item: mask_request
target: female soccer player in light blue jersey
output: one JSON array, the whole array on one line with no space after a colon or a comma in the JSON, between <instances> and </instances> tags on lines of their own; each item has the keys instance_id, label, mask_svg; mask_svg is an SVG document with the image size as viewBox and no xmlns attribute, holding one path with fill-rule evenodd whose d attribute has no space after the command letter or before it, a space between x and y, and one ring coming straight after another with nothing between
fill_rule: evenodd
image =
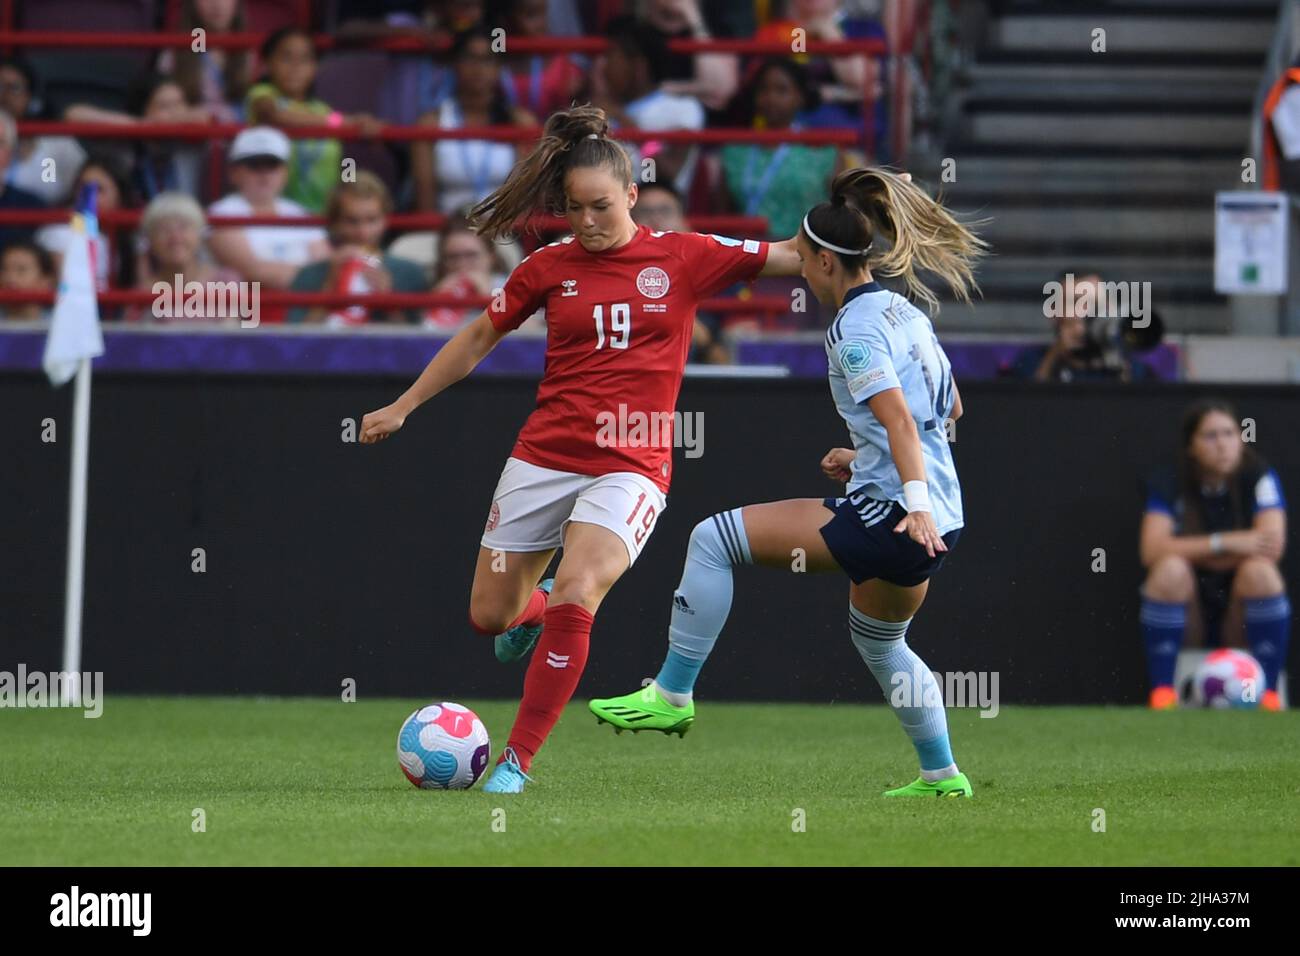
<instances>
[{"instance_id":1,"label":"female soccer player in light blue jersey","mask_svg":"<svg viewBox=\"0 0 1300 956\"><path fill-rule=\"evenodd\" d=\"M828 477L847 482L846 497L796 499L746 506L715 515L695 525L672 610L668 654L654 682L638 692L589 704L598 719L622 729L650 729L682 735L694 721L693 685L729 615L733 592L732 567L752 563L789 567L794 549L802 549L808 571L844 571L852 580L848 607L850 637L912 741L920 759L920 778L885 795L971 797L971 785L952 757L942 696L929 668L905 642L909 623L926 596L929 576L939 568L963 526L961 492L947 439L947 423L962 415L961 402L948 361L924 312L874 281L873 274L904 277L909 293L935 308L936 298L917 277L918 268L938 274L963 302L975 286L972 269L986 245L904 175L873 167L844 171L833 181L831 200L811 209L797 238L803 275L816 297L839 307L825 339L832 398L849 431L853 447L832 449L820 463ZM891 242L887 252L873 255L872 242L880 234Z\"/></svg>"}]
</instances>

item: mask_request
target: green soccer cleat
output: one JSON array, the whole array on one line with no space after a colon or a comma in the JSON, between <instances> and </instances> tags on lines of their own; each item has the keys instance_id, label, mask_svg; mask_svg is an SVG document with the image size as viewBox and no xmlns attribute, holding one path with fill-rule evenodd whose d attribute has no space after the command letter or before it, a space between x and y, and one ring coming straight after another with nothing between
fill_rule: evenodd
<instances>
[{"instance_id":1,"label":"green soccer cleat","mask_svg":"<svg viewBox=\"0 0 1300 956\"><path fill-rule=\"evenodd\" d=\"M952 777L932 783L919 778L912 783L903 787L885 791L883 795L887 797L911 797L970 798L974 795L971 785L965 774L959 773Z\"/></svg>"},{"instance_id":2,"label":"green soccer cleat","mask_svg":"<svg viewBox=\"0 0 1300 956\"><path fill-rule=\"evenodd\" d=\"M666 701L654 685L650 684L640 690L619 697L604 699L594 699L589 702L589 708L597 718L599 724L612 724L617 734L630 729L636 734L643 730L653 730L670 735L675 733L682 738L694 722L694 701L681 708Z\"/></svg>"},{"instance_id":3,"label":"green soccer cleat","mask_svg":"<svg viewBox=\"0 0 1300 956\"><path fill-rule=\"evenodd\" d=\"M516 661L528 654L536 644L543 629L542 623L535 625L518 625L494 637L494 649L497 659L504 664ZM549 594L554 584L554 578L548 578L538 583L538 588Z\"/></svg>"}]
</instances>

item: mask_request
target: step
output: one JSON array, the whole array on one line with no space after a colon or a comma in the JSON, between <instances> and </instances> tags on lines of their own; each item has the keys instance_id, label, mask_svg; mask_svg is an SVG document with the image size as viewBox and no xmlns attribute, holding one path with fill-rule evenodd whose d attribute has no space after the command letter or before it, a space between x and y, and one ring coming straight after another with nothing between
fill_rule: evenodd
<instances>
[{"instance_id":1,"label":"step","mask_svg":"<svg viewBox=\"0 0 1300 956\"><path fill-rule=\"evenodd\" d=\"M1029 189L1044 195L1057 192L1109 192L1123 187L1149 188L1155 191L1182 189L1194 191L1236 187L1240 180L1241 159L1175 159L1156 157L1005 156L967 155L949 150L956 163L952 166L955 182L945 183L940 180L941 169L919 170L918 177L932 190L942 190L945 194L960 195L962 190L1018 192Z\"/></svg>"},{"instance_id":2,"label":"step","mask_svg":"<svg viewBox=\"0 0 1300 956\"><path fill-rule=\"evenodd\" d=\"M1005 148L1021 143L1058 146L1112 144L1128 147L1196 147L1223 148L1226 144L1244 152L1249 141L1250 114L1218 115L1211 113L1133 113L1055 113L1007 111L979 113L964 118L970 140L996 143Z\"/></svg>"},{"instance_id":3,"label":"step","mask_svg":"<svg viewBox=\"0 0 1300 956\"><path fill-rule=\"evenodd\" d=\"M1185 16L1182 11L1170 15L1148 14L1122 14L1100 9L1094 13L1053 13L1034 15L1015 13L998 18L990 24L986 42L988 46L1006 51L1054 51L1087 52L1100 58L1115 53L1125 54L1174 53L1246 53L1267 51L1273 38L1274 22L1261 17L1235 17L1225 11L1217 16ZM1093 30L1105 30L1105 52L1092 53Z\"/></svg>"},{"instance_id":4,"label":"step","mask_svg":"<svg viewBox=\"0 0 1300 956\"><path fill-rule=\"evenodd\" d=\"M1068 241L1083 239L1118 241L1132 235L1152 241L1212 243L1214 232L1214 209L1208 202L1203 209L1169 209L1138 206L1075 209L1070 212L1067 222L1063 222L1060 213L1047 209L994 209L981 211L981 216L991 217L992 221L980 229L980 234L995 244L1002 239L1043 240L1048 237L1060 237Z\"/></svg>"},{"instance_id":5,"label":"step","mask_svg":"<svg viewBox=\"0 0 1300 956\"><path fill-rule=\"evenodd\" d=\"M1042 312L1042 302L1010 301L990 298L978 299L972 307L941 297L942 308L934 323L941 340L946 333L1006 333L1040 335L1050 327ZM1230 329L1230 313L1227 305L1219 303L1181 303L1163 308L1156 304L1168 334L1189 333L1227 333Z\"/></svg>"}]
</instances>

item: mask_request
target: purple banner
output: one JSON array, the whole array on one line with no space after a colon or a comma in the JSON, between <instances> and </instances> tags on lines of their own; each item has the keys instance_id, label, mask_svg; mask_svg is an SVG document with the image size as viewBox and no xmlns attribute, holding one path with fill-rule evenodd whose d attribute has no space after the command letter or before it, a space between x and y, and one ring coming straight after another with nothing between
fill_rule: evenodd
<instances>
[{"instance_id":1,"label":"purple banner","mask_svg":"<svg viewBox=\"0 0 1300 956\"><path fill-rule=\"evenodd\" d=\"M336 333L261 329L217 331L203 329L127 330L104 327L105 354L94 361L95 371L159 373L192 372L242 374L289 374L417 375L447 339L426 334ZM785 366L794 377L823 377L827 370L822 340L786 340L743 340L735 349L740 364ZM1029 344L1004 341L945 341L944 346L958 380L996 379ZM544 366L545 338L514 335L503 339L475 371L487 374L540 376ZM44 329L0 329L0 370L40 371L45 338ZM1140 357L1159 380L1178 380L1178 349L1164 345Z\"/></svg>"}]
</instances>

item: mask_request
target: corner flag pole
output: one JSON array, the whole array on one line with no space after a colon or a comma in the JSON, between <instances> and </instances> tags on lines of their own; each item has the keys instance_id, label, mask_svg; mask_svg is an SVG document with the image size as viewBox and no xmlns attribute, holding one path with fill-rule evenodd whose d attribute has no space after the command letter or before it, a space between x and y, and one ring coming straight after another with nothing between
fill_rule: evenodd
<instances>
[{"instance_id":1,"label":"corner flag pole","mask_svg":"<svg viewBox=\"0 0 1300 956\"><path fill-rule=\"evenodd\" d=\"M61 705L75 707L81 704L80 670L81 664L85 529L88 470L88 450L91 371L91 358L84 357L79 360L75 381L73 416L73 442L70 480L64 627Z\"/></svg>"},{"instance_id":2,"label":"corner flag pole","mask_svg":"<svg viewBox=\"0 0 1300 956\"><path fill-rule=\"evenodd\" d=\"M54 388L64 385L75 376L72 429L73 446L71 463L63 651L60 703L65 706L79 706L82 700L80 679L88 462L91 359L104 353L98 313L95 264L98 229L96 214L96 185L90 182L84 186L71 222L72 237L66 248L42 364Z\"/></svg>"}]
</instances>

